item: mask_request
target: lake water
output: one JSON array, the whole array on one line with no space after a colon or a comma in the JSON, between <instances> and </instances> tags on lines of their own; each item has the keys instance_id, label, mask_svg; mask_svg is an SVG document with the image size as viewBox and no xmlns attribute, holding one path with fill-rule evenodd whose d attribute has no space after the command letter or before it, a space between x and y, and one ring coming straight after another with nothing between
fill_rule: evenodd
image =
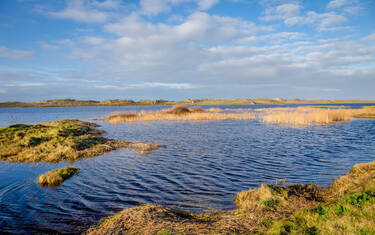
<instances>
[{"instance_id":1,"label":"lake water","mask_svg":"<svg viewBox=\"0 0 375 235\"><path fill-rule=\"evenodd\" d=\"M96 121L106 133L106 137L136 141L148 141L168 146L143 157L133 150L122 149L97 157L77 161L72 164L80 168L80 174L66 181L60 188L42 188L35 182L38 175L47 171L68 165L68 163L51 164L45 163L14 163L0 162L0 233L80 233L102 217L142 203L160 204L197 212L202 212L234 209L233 198L236 192L259 186L263 183L274 183L278 179L285 179L290 183L315 183L325 187L335 178L346 172L356 163L367 162L375 160L375 120L365 119L356 119L350 122L338 123L327 126L314 126L299 128L263 124L260 120L193 122L174 122L126 123L114 125ZM36 123L54 120L69 119L87 120L93 117L103 117L115 111L146 110L154 110L166 107L151 106L133 107L61 107L41 108L0 108L0 127L18 123ZM259 108L272 106L253 105L251 106L214 106L224 108ZM355 108L363 105L350 105Z\"/></svg>"}]
</instances>

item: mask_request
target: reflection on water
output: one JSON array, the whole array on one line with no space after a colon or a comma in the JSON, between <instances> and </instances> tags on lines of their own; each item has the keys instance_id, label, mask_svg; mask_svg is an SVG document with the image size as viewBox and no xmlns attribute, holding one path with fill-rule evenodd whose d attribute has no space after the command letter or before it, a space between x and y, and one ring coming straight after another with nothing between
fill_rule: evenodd
<instances>
[{"instance_id":1,"label":"reflection on water","mask_svg":"<svg viewBox=\"0 0 375 235\"><path fill-rule=\"evenodd\" d=\"M97 121L107 132L106 136L113 138L154 142L168 146L143 157L132 150L121 149L99 157L81 160L74 163L80 170L80 174L68 180L60 188L40 188L35 180L38 175L47 171L67 165L67 163L52 164L40 163L0 163L0 232L29 233L51 233L55 232L76 233L81 232L102 217L141 203L153 203L176 207L197 212L234 209L233 198L236 192L258 186L262 183L274 183L276 179L285 179L290 182L299 183L307 183L316 182L320 185L328 185L332 179L347 171L353 164L374 160L375 121L363 119L326 126L312 126L304 128L295 128L266 125L257 120L198 122L167 122L137 123L113 125ZM24 108L0 109L0 126L18 123L33 123L63 119L77 119L86 120L92 117L105 116L114 111L138 110L143 109L153 110L161 107L88 107L66 108ZM265 106L218 106L222 108L261 108Z\"/></svg>"}]
</instances>

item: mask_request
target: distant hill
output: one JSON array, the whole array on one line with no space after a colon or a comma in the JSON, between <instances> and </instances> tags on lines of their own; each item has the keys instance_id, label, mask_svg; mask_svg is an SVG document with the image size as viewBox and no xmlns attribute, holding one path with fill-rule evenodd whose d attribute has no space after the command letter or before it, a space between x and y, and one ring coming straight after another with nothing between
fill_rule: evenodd
<instances>
[{"instance_id":1,"label":"distant hill","mask_svg":"<svg viewBox=\"0 0 375 235\"><path fill-rule=\"evenodd\" d=\"M339 104L362 103L375 103L375 100L347 100L325 99L314 100L292 99L272 98L274 99L266 98L256 98L254 99L236 99L232 100L222 99L194 99L196 100L187 99L182 101L154 100L141 100L137 101L129 100L119 100L119 99L99 101L89 100L61 99L50 100L35 102L6 102L0 103L0 108L13 107L65 107L88 106L117 106L152 105L174 105L178 104L187 105L240 105L263 104Z\"/></svg>"}]
</instances>

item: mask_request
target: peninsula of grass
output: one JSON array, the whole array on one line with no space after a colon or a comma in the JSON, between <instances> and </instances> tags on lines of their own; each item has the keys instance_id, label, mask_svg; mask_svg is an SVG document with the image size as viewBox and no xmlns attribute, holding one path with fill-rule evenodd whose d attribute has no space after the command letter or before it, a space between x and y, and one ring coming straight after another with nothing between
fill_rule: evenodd
<instances>
[{"instance_id":1,"label":"peninsula of grass","mask_svg":"<svg viewBox=\"0 0 375 235\"><path fill-rule=\"evenodd\" d=\"M126 209L110 217L101 220L98 225L88 230L86 234L375 234L375 162L358 164L351 169L349 174L343 176L333 181L329 187L319 187L313 184L281 186L263 184L260 188L238 193L233 201L238 208L231 211L199 214L170 208L162 206L148 204Z\"/></svg>"},{"instance_id":2,"label":"peninsula of grass","mask_svg":"<svg viewBox=\"0 0 375 235\"><path fill-rule=\"evenodd\" d=\"M159 148L158 144L139 142L132 142L123 140L109 139L100 135L104 133L104 131L97 129L98 125L91 123L78 120L61 120L42 123L33 125L17 124L0 128L0 160L12 162L41 162L39 161L54 163L62 161L67 161L71 162L78 159L97 156L119 148L125 147L137 150L141 153L148 153L148 151Z\"/></svg>"},{"instance_id":3,"label":"peninsula of grass","mask_svg":"<svg viewBox=\"0 0 375 235\"><path fill-rule=\"evenodd\" d=\"M199 107L188 107L180 105L176 105L171 108L158 111L147 112L131 113L115 113L103 118L95 118L92 120L101 120L109 122L115 124L123 122L138 122L161 121L199 121L222 120L246 120L255 118L255 114L247 112L235 113L221 112L220 109L212 109L205 110Z\"/></svg>"},{"instance_id":4,"label":"peninsula of grass","mask_svg":"<svg viewBox=\"0 0 375 235\"><path fill-rule=\"evenodd\" d=\"M39 182L41 186L59 186L66 180L79 173L79 172L78 168L74 167L66 167L64 168L52 170L46 173L39 176L38 178L38 182Z\"/></svg>"}]
</instances>

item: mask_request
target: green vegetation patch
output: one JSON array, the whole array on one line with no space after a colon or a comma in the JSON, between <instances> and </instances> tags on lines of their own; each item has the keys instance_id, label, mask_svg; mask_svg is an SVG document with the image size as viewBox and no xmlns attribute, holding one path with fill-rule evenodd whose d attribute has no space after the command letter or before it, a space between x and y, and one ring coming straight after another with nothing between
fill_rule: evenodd
<instances>
[{"instance_id":1,"label":"green vegetation patch","mask_svg":"<svg viewBox=\"0 0 375 235\"><path fill-rule=\"evenodd\" d=\"M362 193L348 195L340 199L327 203L322 204L310 209L303 210L286 219L275 221L267 233L274 234L375 234L375 191L367 191Z\"/></svg>"},{"instance_id":2,"label":"green vegetation patch","mask_svg":"<svg viewBox=\"0 0 375 235\"><path fill-rule=\"evenodd\" d=\"M263 205L267 208L272 209L276 208L279 204L279 201L274 199L272 199L268 200L262 201L262 205Z\"/></svg>"},{"instance_id":3,"label":"green vegetation patch","mask_svg":"<svg viewBox=\"0 0 375 235\"><path fill-rule=\"evenodd\" d=\"M60 169L52 170L46 173L39 176L38 178L38 182L39 182L41 186L59 186L66 180L79 173L79 170L75 167L66 167Z\"/></svg>"},{"instance_id":4,"label":"green vegetation patch","mask_svg":"<svg viewBox=\"0 0 375 235\"><path fill-rule=\"evenodd\" d=\"M10 162L37 162L41 161L53 163L63 161L73 161L81 158L97 156L121 147L129 147L146 153L148 150L157 149L159 145L139 142L132 142L121 140L108 139L100 136L105 132L97 129L98 125L92 123L75 120L63 120L61 121L55 121L32 125L18 124L0 128L0 160L6 160Z\"/></svg>"}]
</instances>

